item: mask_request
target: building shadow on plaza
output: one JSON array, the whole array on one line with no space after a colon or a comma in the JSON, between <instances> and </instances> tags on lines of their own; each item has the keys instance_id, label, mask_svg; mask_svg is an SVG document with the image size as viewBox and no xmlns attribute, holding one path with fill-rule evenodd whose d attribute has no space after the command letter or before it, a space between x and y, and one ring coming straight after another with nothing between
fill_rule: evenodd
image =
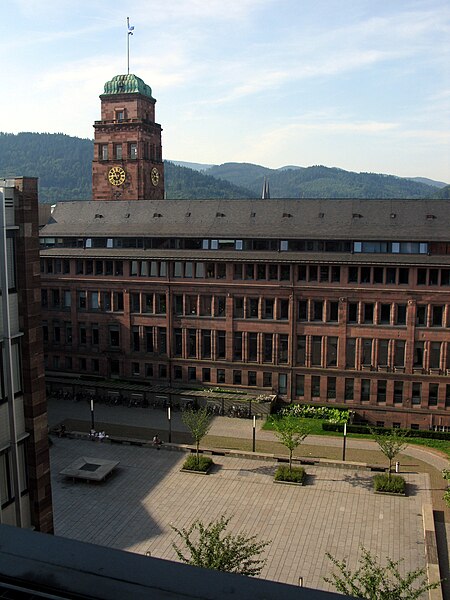
<instances>
[{"instance_id":1,"label":"building shadow on plaza","mask_svg":"<svg viewBox=\"0 0 450 600\"><path fill-rule=\"evenodd\" d=\"M153 539L164 533L164 530L152 515L151 505L145 503L146 499L171 472L185 455L177 452L145 448L130 455L129 446L116 445L85 440L56 439L50 450L55 527L56 535L122 549L133 547L133 551L138 551L141 543L143 555L147 551ZM121 461L115 471L102 482L75 481L60 474L60 471L79 457L102 458Z\"/></svg>"}]
</instances>

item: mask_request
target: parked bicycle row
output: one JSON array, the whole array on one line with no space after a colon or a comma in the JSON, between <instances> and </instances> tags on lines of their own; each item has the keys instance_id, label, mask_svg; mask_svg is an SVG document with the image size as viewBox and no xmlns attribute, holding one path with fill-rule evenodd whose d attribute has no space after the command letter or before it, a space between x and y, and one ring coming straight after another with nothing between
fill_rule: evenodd
<instances>
[{"instance_id":1,"label":"parked bicycle row","mask_svg":"<svg viewBox=\"0 0 450 600\"><path fill-rule=\"evenodd\" d=\"M270 403L256 402L251 400L243 401L226 398L209 399L201 397L190 399L172 395L148 395L133 393L126 395L119 392L109 390L105 393L100 393L91 389L74 392L64 389L59 389L55 391L48 390L48 397L63 400L101 404L109 406L119 406L157 409L166 411L169 407L174 412L182 412L188 410L196 410L201 407L206 407L209 413L214 416L228 416L234 418L250 418L256 415L270 414Z\"/></svg>"}]
</instances>

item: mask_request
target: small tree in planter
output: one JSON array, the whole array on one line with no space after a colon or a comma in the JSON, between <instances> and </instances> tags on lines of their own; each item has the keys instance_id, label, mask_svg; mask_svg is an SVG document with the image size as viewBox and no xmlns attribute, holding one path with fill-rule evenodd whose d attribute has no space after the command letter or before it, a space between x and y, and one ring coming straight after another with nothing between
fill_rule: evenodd
<instances>
[{"instance_id":1,"label":"small tree in planter","mask_svg":"<svg viewBox=\"0 0 450 600\"><path fill-rule=\"evenodd\" d=\"M178 557L182 562L192 565L206 568L252 576L259 575L267 560L259 557L270 542L268 541L258 541L255 535L248 537L242 533L235 535L225 533L231 518L223 515L215 522L211 522L207 525L198 520L188 528L179 529L171 525L171 527L182 540L189 552L189 557L174 543L172 545Z\"/></svg>"},{"instance_id":2,"label":"small tree in planter","mask_svg":"<svg viewBox=\"0 0 450 600\"><path fill-rule=\"evenodd\" d=\"M206 436L210 429L212 420L211 416L205 407L195 411L191 409L185 411L182 415L182 420L189 430L193 438L196 445L196 457L194 465L195 469L205 471L212 463L212 459L208 458L208 461L203 460L201 465L199 449L201 440ZM188 458L183 467L193 470L192 463Z\"/></svg>"},{"instance_id":3,"label":"small tree in planter","mask_svg":"<svg viewBox=\"0 0 450 600\"><path fill-rule=\"evenodd\" d=\"M406 441L406 433L399 430L393 429L389 433L379 434L372 430L370 430L381 451L389 459L389 467L388 474L377 475L374 479L374 483L375 491L402 494L405 492L405 481L403 477L397 475L392 477L391 473L392 469L392 463L395 457L407 446Z\"/></svg>"},{"instance_id":4,"label":"small tree in planter","mask_svg":"<svg viewBox=\"0 0 450 600\"><path fill-rule=\"evenodd\" d=\"M285 470L280 467L276 475L276 479L281 480L299 480L293 474L295 471L292 466L293 451L302 443L309 433L309 430L298 418L288 415L274 422L275 429L275 433L282 445L283 445L289 450L289 472L281 474L281 472ZM303 473L301 479L304 477L304 471L302 468Z\"/></svg>"},{"instance_id":5,"label":"small tree in planter","mask_svg":"<svg viewBox=\"0 0 450 600\"><path fill-rule=\"evenodd\" d=\"M408 435L400 430L394 429L389 433L379 434L373 430L370 430L381 451L389 460L388 478L390 479L393 459L407 446L406 439Z\"/></svg>"}]
</instances>

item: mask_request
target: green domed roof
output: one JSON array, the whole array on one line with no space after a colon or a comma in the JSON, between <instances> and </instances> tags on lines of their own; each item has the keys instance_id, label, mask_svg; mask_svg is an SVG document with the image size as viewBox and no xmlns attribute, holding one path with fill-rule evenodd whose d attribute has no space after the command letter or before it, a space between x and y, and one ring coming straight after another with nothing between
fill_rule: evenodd
<instances>
[{"instance_id":1,"label":"green domed roof","mask_svg":"<svg viewBox=\"0 0 450 600\"><path fill-rule=\"evenodd\" d=\"M133 74L126 75L117 75L113 77L111 81L106 82L104 86L104 94L139 93L152 98L152 90L143 80Z\"/></svg>"}]
</instances>

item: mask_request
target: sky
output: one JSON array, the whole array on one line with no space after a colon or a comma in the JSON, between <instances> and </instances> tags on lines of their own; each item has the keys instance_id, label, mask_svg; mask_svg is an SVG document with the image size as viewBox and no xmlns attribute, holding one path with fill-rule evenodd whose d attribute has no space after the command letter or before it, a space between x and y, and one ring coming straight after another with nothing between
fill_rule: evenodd
<instances>
[{"instance_id":1,"label":"sky","mask_svg":"<svg viewBox=\"0 0 450 600\"><path fill-rule=\"evenodd\" d=\"M130 70L151 86L156 102L156 120L163 126L163 156L168 159L203 163L246 162L272 167L324 165L354 171L425 177L450 183L450 2L444 0L40 0L6 0L2 9L2 34L0 38L2 89L0 96L0 132L57 132L93 139L93 122L101 117L99 96L106 81L127 71L127 16L135 29L130 40Z\"/></svg>"}]
</instances>

